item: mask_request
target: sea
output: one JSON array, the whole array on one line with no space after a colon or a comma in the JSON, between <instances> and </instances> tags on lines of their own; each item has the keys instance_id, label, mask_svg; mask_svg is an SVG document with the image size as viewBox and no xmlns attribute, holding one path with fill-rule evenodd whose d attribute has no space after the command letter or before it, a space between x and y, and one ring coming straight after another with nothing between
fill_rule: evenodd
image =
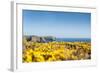
<instances>
[{"instance_id":1,"label":"sea","mask_svg":"<svg viewBox=\"0 0 100 73\"><path fill-rule=\"evenodd\" d=\"M91 42L91 38L56 38L56 41L61 42L61 41L66 42Z\"/></svg>"}]
</instances>

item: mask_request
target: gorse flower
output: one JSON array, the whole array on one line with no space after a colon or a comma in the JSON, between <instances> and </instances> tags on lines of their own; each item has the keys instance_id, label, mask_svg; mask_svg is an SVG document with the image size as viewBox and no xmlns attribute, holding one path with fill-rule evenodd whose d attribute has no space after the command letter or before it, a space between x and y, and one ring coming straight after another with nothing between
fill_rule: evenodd
<instances>
[{"instance_id":1,"label":"gorse flower","mask_svg":"<svg viewBox=\"0 0 100 73\"><path fill-rule=\"evenodd\" d=\"M59 61L74 60L89 59L91 58L91 44L88 42L83 43L85 42L50 42L46 43L30 42L24 41L23 46L24 44L23 55L22 53L23 59L22 57L23 62L29 62L27 63L32 62L39 62L54 61Z\"/></svg>"}]
</instances>

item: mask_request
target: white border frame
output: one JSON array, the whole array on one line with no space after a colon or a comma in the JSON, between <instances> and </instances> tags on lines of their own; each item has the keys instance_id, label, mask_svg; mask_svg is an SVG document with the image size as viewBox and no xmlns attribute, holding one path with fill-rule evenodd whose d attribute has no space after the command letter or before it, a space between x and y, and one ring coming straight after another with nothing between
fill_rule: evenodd
<instances>
[{"instance_id":1,"label":"white border frame","mask_svg":"<svg viewBox=\"0 0 100 73\"><path fill-rule=\"evenodd\" d=\"M26 71L24 70L44 69L62 68L67 67L74 67L87 66L91 66L96 65L96 45L94 32L96 32L96 8L92 7L83 7L79 6L81 7L74 6L58 5L53 5L39 4L35 4L31 2L32 3L28 2L27 3L21 2L13 2L12 5L12 32L13 30L12 35L12 47L11 54L12 52L11 66L11 70L16 71L17 69L17 71L21 70ZM73 61L53 62L37 63L22 63L22 9L37 10L42 10L57 11L63 11L68 12L66 11L74 12L78 12L91 13L91 36L92 42L91 40L92 45L92 49L91 53L92 51L91 58L92 56L91 60L87 60Z\"/></svg>"}]
</instances>

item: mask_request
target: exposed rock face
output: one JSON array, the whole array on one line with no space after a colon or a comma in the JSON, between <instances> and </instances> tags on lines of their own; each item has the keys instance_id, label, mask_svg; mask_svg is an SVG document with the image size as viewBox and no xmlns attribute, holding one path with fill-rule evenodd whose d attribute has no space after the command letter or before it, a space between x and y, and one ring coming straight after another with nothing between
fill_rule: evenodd
<instances>
[{"instance_id":1,"label":"exposed rock face","mask_svg":"<svg viewBox=\"0 0 100 73\"><path fill-rule=\"evenodd\" d=\"M41 41L40 37L36 36L31 36L31 41L34 42L40 42Z\"/></svg>"},{"instance_id":2,"label":"exposed rock face","mask_svg":"<svg viewBox=\"0 0 100 73\"><path fill-rule=\"evenodd\" d=\"M56 40L56 38L52 36L48 36L42 37L31 35L33 36L24 36L24 40L25 38L27 41L38 42L51 42Z\"/></svg>"},{"instance_id":3,"label":"exposed rock face","mask_svg":"<svg viewBox=\"0 0 100 73\"><path fill-rule=\"evenodd\" d=\"M41 38L44 38L46 42L49 42L56 41L56 38L52 36L46 36Z\"/></svg>"}]
</instances>

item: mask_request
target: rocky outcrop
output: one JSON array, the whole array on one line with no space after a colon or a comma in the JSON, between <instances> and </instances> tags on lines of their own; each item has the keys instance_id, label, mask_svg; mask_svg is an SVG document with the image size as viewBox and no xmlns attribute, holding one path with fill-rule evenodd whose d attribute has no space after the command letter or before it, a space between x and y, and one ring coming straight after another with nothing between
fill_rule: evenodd
<instances>
[{"instance_id":1,"label":"rocky outcrop","mask_svg":"<svg viewBox=\"0 0 100 73\"><path fill-rule=\"evenodd\" d=\"M56 40L56 38L52 36L43 36L45 37L41 36L43 37L33 35L31 36L24 36L24 39L26 39L26 41L39 42L51 42Z\"/></svg>"}]
</instances>

